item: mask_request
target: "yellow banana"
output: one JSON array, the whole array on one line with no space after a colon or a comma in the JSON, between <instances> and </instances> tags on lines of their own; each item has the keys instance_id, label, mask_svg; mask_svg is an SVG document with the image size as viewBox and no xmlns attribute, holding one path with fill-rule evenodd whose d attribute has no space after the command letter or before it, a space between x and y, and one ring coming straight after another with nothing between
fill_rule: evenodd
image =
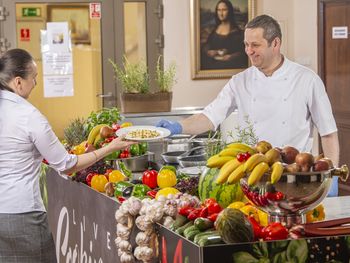
<instances>
[{"instance_id":1,"label":"yellow banana","mask_svg":"<svg viewBox=\"0 0 350 263\"><path fill-rule=\"evenodd\" d=\"M242 143L231 143L218 154L221 156L235 156L240 153L244 153L249 152L250 154L254 154L255 152L255 150L253 148L246 144Z\"/></svg>"},{"instance_id":2,"label":"yellow banana","mask_svg":"<svg viewBox=\"0 0 350 263\"><path fill-rule=\"evenodd\" d=\"M207 161L207 167L212 168L219 168L221 167L227 162L234 159L234 157L232 156L226 156L212 155Z\"/></svg>"},{"instance_id":3,"label":"yellow banana","mask_svg":"<svg viewBox=\"0 0 350 263\"><path fill-rule=\"evenodd\" d=\"M262 162L267 162L267 160L264 154L259 153L255 153L257 154L252 155L245 163L243 170L245 172L249 172L253 170L255 166Z\"/></svg>"},{"instance_id":4,"label":"yellow banana","mask_svg":"<svg viewBox=\"0 0 350 263\"><path fill-rule=\"evenodd\" d=\"M237 183L240 179L244 177L245 173L243 170L244 164L245 163L243 163L239 165L229 176L227 180L227 183L230 184Z\"/></svg>"},{"instance_id":5,"label":"yellow banana","mask_svg":"<svg viewBox=\"0 0 350 263\"><path fill-rule=\"evenodd\" d=\"M278 182L281 177L283 173L284 168L281 162L278 161L273 164L271 168L271 183L273 184Z\"/></svg>"},{"instance_id":6,"label":"yellow banana","mask_svg":"<svg viewBox=\"0 0 350 263\"><path fill-rule=\"evenodd\" d=\"M221 168L218 176L216 180L216 183L219 184L225 183L228 177L232 172L233 171L240 165L241 165L241 162L240 162L235 158L225 163Z\"/></svg>"},{"instance_id":7,"label":"yellow banana","mask_svg":"<svg viewBox=\"0 0 350 263\"><path fill-rule=\"evenodd\" d=\"M252 171L248 178L248 185L250 186L256 184L261 178L264 174L265 173L269 170L269 165L265 162L260 162L259 164L255 166L255 167Z\"/></svg>"},{"instance_id":8,"label":"yellow banana","mask_svg":"<svg viewBox=\"0 0 350 263\"><path fill-rule=\"evenodd\" d=\"M100 134L97 134L94 140L93 144L95 148L97 148L97 144L101 139L102 138Z\"/></svg>"},{"instance_id":9,"label":"yellow banana","mask_svg":"<svg viewBox=\"0 0 350 263\"><path fill-rule=\"evenodd\" d=\"M88 144L91 145L94 143L95 139L95 138L99 133L101 128L105 126L109 126L106 124L99 124L92 128L90 132L89 133L87 141Z\"/></svg>"}]
</instances>

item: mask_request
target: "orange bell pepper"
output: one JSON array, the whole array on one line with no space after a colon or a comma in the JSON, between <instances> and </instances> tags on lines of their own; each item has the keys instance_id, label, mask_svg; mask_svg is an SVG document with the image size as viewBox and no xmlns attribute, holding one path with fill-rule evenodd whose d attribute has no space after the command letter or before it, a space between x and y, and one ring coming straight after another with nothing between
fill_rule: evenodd
<instances>
[{"instance_id":1,"label":"orange bell pepper","mask_svg":"<svg viewBox=\"0 0 350 263\"><path fill-rule=\"evenodd\" d=\"M310 223L324 220L325 219L325 215L324 206L321 204L318 205L318 206L308 212L307 211L306 218L307 223Z\"/></svg>"}]
</instances>

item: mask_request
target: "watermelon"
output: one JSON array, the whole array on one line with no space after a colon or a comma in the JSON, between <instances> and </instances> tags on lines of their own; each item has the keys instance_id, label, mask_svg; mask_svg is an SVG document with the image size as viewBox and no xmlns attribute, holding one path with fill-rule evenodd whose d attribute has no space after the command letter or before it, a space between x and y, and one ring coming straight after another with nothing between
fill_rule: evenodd
<instances>
[{"instance_id":1,"label":"watermelon","mask_svg":"<svg viewBox=\"0 0 350 263\"><path fill-rule=\"evenodd\" d=\"M216 168L206 168L202 173L200 177L199 182L198 188L199 198L203 201L208 198L214 198L222 206L220 207L226 208L230 204L235 201L241 201L244 195L239 184L240 183L232 184L216 184L216 179L219 173L220 169Z\"/></svg>"}]
</instances>

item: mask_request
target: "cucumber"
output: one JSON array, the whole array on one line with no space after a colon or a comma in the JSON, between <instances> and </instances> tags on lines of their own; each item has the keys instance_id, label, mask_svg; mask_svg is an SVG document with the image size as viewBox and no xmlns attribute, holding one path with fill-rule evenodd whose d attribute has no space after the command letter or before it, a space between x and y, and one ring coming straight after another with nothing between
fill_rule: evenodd
<instances>
[{"instance_id":1,"label":"cucumber","mask_svg":"<svg viewBox=\"0 0 350 263\"><path fill-rule=\"evenodd\" d=\"M182 226L176 229L175 232L180 235L183 235L184 230L189 227L193 225L193 221L190 221L188 222Z\"/></svg>"},{"instance_id":2,"label":"cucumber","mask_svg":"<svg viewBox=\"0 0 350 263\"><path fill-rule=\"evenodd\" d=\"M199 239L202 237L207 236L205 235L210 235L214 233L217 233L217 231L213 229L210 229L203 232L198 233L194 238L194 243L196 243L197 244Z\"/></svg>"},{"instance_id":3,"label":"cucumber","mask_svg":"<svg viewBox=\"0 0 350 263\"><path fill-rule=\"evenodd\" d=\"M173 231L177 229L187 223L190 220L187 217L180 214L177 214L176 218L174 222L171 227L171 231L172 229Z\"/></svg>"},{"instance_id":4,"label":"cucumber","mask_svg":"<svg viewBox=\"0 0 350 263\"><path fill-rule=\"evenodd\" d=\"M209 235L203 236L203 237L199 239L198 244L200 246L206 246L210 245L223 243L223 241L221 237L218 233L213 233L215 234Z\"/></svg>"},{"instance_id":5,"label":"cucumber","mask_svg":"<svg viewBox=\"0 0 350 263\"><path fill-rule=\"evenodd\" d=\"M199 230L203 231L213 227L214 223L210 220L208 218L204 218L200 217L195 219L194 224Z\"/></svg>"},{"instance_id":6,"label":"cucumber","mask_svg":"<svg viewBox=\"0 0 350 263\"><path fill-rule=\"evenodd\" d=\"M184 230L183 235L187 238L186 236L192 231L197 229L196 226L192 225L188 227Z\"/></svg>"}]
</instances>

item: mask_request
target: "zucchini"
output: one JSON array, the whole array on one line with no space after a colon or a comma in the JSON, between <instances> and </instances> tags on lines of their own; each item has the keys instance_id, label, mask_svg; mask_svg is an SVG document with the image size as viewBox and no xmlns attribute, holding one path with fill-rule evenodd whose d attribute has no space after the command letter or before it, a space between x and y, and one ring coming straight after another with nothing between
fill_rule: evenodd
<instances>
[{"instance_id":1,"label":"zucchini","mask_svg":"<svg viewBox=\"0 0 350 263\"><path fill-rule=\"evenodd\" d=\"M223 241L221 237L218 233L214 233L214 234L203 236L203 237L199 239L198 244L200 246L206 246L210 245L223 243Z\"/></svg>"},{"instance_id":2,"label":"zucchini","mask_svg":"<svg viewBox=\"0 0 350 263\"><path fill-rule=\"evenodd\" d=\"M206 218L199 217L195 219L194 224L199 230L203 231L213 227L214 223L210 220L207 218Z\"/></svg>"},{"instance_id":3,"label":"zucchini","mask_svg":"<svg viewBox=\"0 0 350 263\"><path fill-rule=\"evenodd\" d=\"M175 231L177 229L187 223L190 220L187 217L180 214L177 214L177 215L174 222L171 227L171 230Z\"/></svg>"},{"instance_id":4,"label":"zucchini","mask_svg":"<svg viewBox=\"0 0 350 263\"><path fill-rule=\"evenodd\" d=\"M188 222L182 226L176 229L175 232L180 235L183 235L184 230L189 227L193 225L193 221L190 221Z\"/></svg>"},{"instance_id":5,"label":"zucchini","mask_svg":"<svg viewBox=\"0 0 350 263\"><path fill-rule=\"evenodd\" d=\"M192 231L197 229L196 226L192 225L190 226L184 230L183 235L187 238L186 236Z\"/></svg>"},{"instance_id":6,"label":"zucchini","mask_svg":"<svg viewBox=\"0 0 350 263\"><path fill-rule=\"evenodd\" d=\"M201 232L200 230L196 228L196 229L193 230L187 233L188 234L184 236L188 239L188 240L193 241L195 236Z\"/></svg>"},{"instance_id":7,"label":"zucchini","mask_svg":"<svg viewBox=\"0 0 350 263\"><path fill-rule=\"evenodd\" d=\"M199 239L202 237L207 236L205 235L210 235L214 233L217 233L217 231L213 229L210 229L206 231L198 233L194 238L194 243L196 243L197 244Z\"/></svg>"}]
</instances>

